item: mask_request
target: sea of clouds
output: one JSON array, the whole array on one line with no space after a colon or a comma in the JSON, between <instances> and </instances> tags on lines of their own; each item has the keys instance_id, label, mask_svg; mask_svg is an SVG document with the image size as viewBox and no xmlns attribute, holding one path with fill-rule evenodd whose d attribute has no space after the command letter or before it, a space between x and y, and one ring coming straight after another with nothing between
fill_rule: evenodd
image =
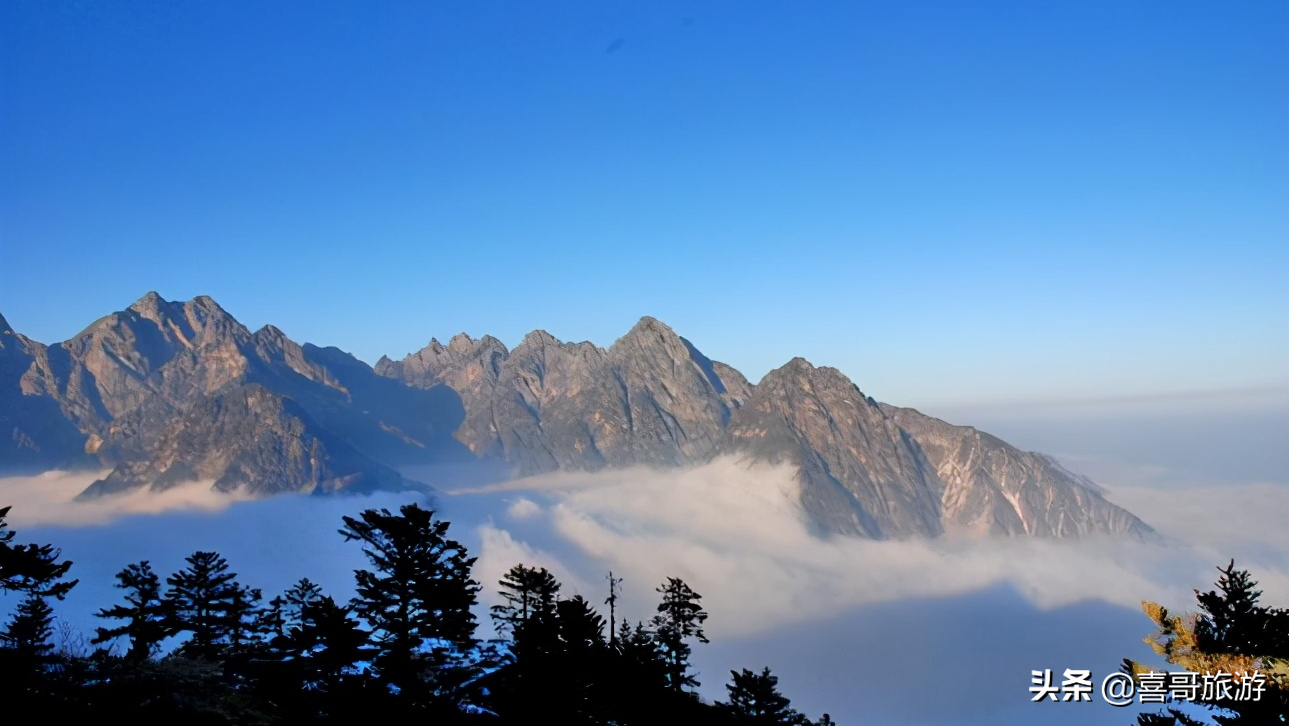
<instances>
[{"instance_id":1,"label":"sea of clouds","mask_svg":"<svg viewBox=\"0 0 1289 726\"><path fill-rule=\"evenodd\" d=\"M95 610L116 601L112 575L127 563L148 559L162 573L178 570L185 554L212 549L226 556L243 581L270 596L307 576L341 599L352 594L352 570L366 565L360 549L337 534L343 516L418 500L452 522L451 531L477 558L473 575L482 583L481 635L491 634L485 607L496 602L495 583L515 563L548 567L562 581L564 593L604 602L609 571L625 581L618 617L648 621L658 598L654 589L668 577L681 577L703 596L711 645L699 645L694 656L706 698L722 698L730 669L771 667L795 705L815 717L826 710L841 723L940 724L1131 723L1131 714L1099 704L1029 704L1029 677L1032 669L1088 668L1104 677L1125 657L1159 663L1141 641L1152 629L1140 609L1141 600L1160 601L1176 611L1194 608L1194 588L1212 588L1217 566L1231 559L1254 573L1269 604L1289 604L1289 533L1282 523L1289 510L1289 487L1275 483L1182 488L1108 486L1108 496L1159 529L1165 541L1002 539L951 539L880 542L812 535L798 504L798 484L794 469L723 459L687 470L630 469L596 473L559 473L491 485L442 490L432 498L410 493L355 497L284 496L255 502L213 493L204 482L153 494L137 492L80 503L73 499L97 474L49 473L35 477L0 479L0 506L13 505L9 520L20 541L50 542L61 547L81 583L57 610L70 628L93 632ZM0 598L0 610L11 608L13 598Z\"/></svg>"}]
</instances>

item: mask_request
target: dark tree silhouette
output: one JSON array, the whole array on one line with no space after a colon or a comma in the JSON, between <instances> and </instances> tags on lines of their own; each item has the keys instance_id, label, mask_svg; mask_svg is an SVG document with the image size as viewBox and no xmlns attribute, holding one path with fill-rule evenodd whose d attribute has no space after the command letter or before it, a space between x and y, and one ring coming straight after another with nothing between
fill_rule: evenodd
<instances>
[{"instance_id":1,"label":"dark tree silhouette","mask_svg":"<svg viewBox=\"0 0 1289 726\"><path fill-rule=\"evenodd\" d=\"M572 724L610 723L611 705L604 684L614 664L610 659L617 655L610 650L605 640L603 619L582 596L561 600L554 599L561 585L546 570L517 565L501 579L499 592L508 603L493 609L501 630L511 634L508 657L503 660L502 667L487 680L493 695L492 704L502 718Z\"/></svg>"},{"instance_id":2,"label":"dark tree silhouette","mask_svg":"<svg viewBox=\"0 0 1289 726\"><path fill-rule=\"evenodd\" d=\"M376 651L370 644L370 633L363 629L358 621L351 617L351 608L338 605L330 596L316 594L302 604L299 624L291 629L279 646L294 664L304 689L337 693L345 677L356 674L357 664L374 656Z\"/></svg>"},{"instance_id":3,"label":"dark tree silhouette","mask_svg":"<svg viewBox=\"0 0 1289 726\"><path fill-rule=\"evenodd\" d=\"M43 597L30 592L16 608L0 638L23 661L33 664L38 664L50 661L54 648L51 638L53 631L53 611Z\"/></svg>"},{"instance_id":4,"label":"dark tree silhouette","mask_svg":"<svg viewBox=\"0 0 1289 726\"><path fill-rule=\"evenodd\" d=\"M1206 592L1194 591L1203 614L1194 625L1197 647L1209 653L1233 653L1258 654L1280 658L1289 657L1289 629L1283 627L1284 612L1266 608L1258 604L1262 594L1247 571L1235 569L1233 559L1226 568L1217 568L1221 575L1217 583L1217 590Z\"/></svg>"},{"instance_id":5,"label":"dark tree silhouette","mask_svg":"<svg viewBox=\"0 0 1289 726\"><path fill-rule=\"evenodd\" d=\"M285 592L283 596L285 611L285 626L289 628L302 626L305 619L305 609L323 596L322 588L307 578L302 578L290 589Z\"/></svg>"},{"instance_id":6,"label":"dark tree silhouette","mask_svg":"<svg viewBox=\"0 0 1289 726\"><path fill-rule=\"evenodd\" d=\"M124 658L103 649L91 653L58 652L50 641L56 629L47 599L68 589L55 581L68 571L52 547L13 548L9 530L0 531L7 555L42 562L46 578L21 576L7 563L5 589L26 594L0 633L0 678L9 712L40 713L49 720L75 722L109 713L128 722L202 724L345 724L378 714L390 723L499 724L548 722L578 726L650 726L663 723L810 723L781 720L793 716L769 672L736 674L729 706L705 704L686 688L698 685L689 669L690 642L706 642L700 596L675 577L657 589L664 596L650 624L621 622L616 633L606 633L605 619L581 596L559 599L560 583L545 569L516 565L500 581L502 603L492 612L507 640L480 645L474 638L477 584L469 574L474 561L433 512L408 504L396 515L382 509L344 518L343 536L362 542L371 569L356 570L357 597L342 606L305 578L261 609L259 591L241 585L217 552L193 552L183 569L166 578L167 591L147 561L129 565L115 575L124 601L96 613L114 626L96 628L95 644L127 637L131 647ZM170 635L188 635L187 641L165 657L152 658ZM611 583L610 607L617 605L616 578Z\"/></svg>"},{"instance_id":7,"label":"dark tree silhouette","mask_svg":"<svg viewBox=\"0 0 1289 726\"><path fill-rule=\"evenodd\" d=\"M497 629L502 634L509 633L514 634L516 630L535 618L546 622L554 616L556 602L561 585L546 568L532 568L518 563L504 574L500 582L499 594L506 603L492 606L491 614Z\"/></svg>"},{"instance_id":8,"label":"dark tree silhouette","mask_svg":"<svg viewBox=\"0 0 1289 726\"><path fill-rule=\"evenodd\" d=\"M414 699L436 689L433 681L442 680L439 685L450 687L458 679L449 675L449 663L474 646L475 619L472 611L480 585L469 576L474 561L461 544L447 537L448 523L437 519L433 511L411 504L403 506L397 516L386 510L367 510L357 518L345 517L341 534L348 540L359 540L374 570L355 570L358 596L353 600L353 610L372 627L378 651L373 665L383 679Z\"/></svg>"},{"instance_id":9,"label":"dark tree silhouette","mask_svg":"<svg viewBox=\"0 0 1289 726\"><path fill-rule=\"evenodd\" d=\"M766 666L760 675L744 668L741 672L731 671L732 681L726 686L729 696L729 702L722 705L734 722L740 724L774 726L790 726L808 723L805 718L790 707L790 701L777 690L777 679Z\"/></svg>"},{"instance_id":10,"label":"dark tree silhouette","mask_svg":"<svg viewBox=\"0 0 1289 726\"><path fill-rule=\"evenodd\" d=\"M52 684L50 670L56 660L52 641L53 629L53 612L46 598L62 599L77 584L76 580L62 581L72 564L69 560L60 562L61 551L49 545L14 545L15 532L7 527L5 519L11 507L2 507L0 511L0 593L22 593L24 597L15 609L0 635L0 673L5 673L4 684L19 700L32 699L34 704L49 696ZM17 702L11 701L5 705L12 709Z\"/></svg>"},{"instance_id":11,"label":"dark tree silhouette","mask_svg":"<svg viewBox=\"0 0 1289 726\"><path fill-rule=\"evenodd\" d=\"M559 653L557 659L562 699L569 718L574 723L610 723L614 708L610 691L604 687L605 674L612 669L615 652L611 651L605 637L605 620L581 595L559 601L556 606L559 644Z\"/></svg>"},{"instance_id":12,"label":"dark tree silhouette","mask_svg":"<svg viewBox=\"0 0 1289 726\"><path fill-rule=\"evenodd\" d=\"M607 647L605 639L605 621L582 596L578 595L572 598L558 601L556 607L559 637L567 651L574 654L591 652Z\"/></svg>"},{"instance_id":13,"label":"dark tree silhouette","mask_svg":"<svg viewBox=\"0 0 1289 726\"><path fill-rule=\"evenodd\" d=\"M247 587L231 582L227 602L227 607L223 614L222 623L228 645L234 653L245 654L248 649L261 645L266 631L264 620L264 610L259 606L263 595L259 589Z\"/></svg>"},{"instance_id":14,"label":"dark tree silhouette","mask_svg":"<svg viewBox=\"0 0 1289 726\"><path fill-rule=\"evenodd\" d=\"M664 653L669 688L674 692L681 692L686 686L697 686L701 684L689 673L689 659L692 649L687 641L694 639L702 643L709 643L701 627L708 615L700 606L701 596L678 578L668 578L667 582L656 590L664 596L651 623L652 632Z\"/></svg>"},{"instance_id":15,"label":"dark tree silhouette","mask_svg":"<svg viewBox=\"0 0 1289 726\"><path fill-rule=\"evenodd\" d=\"M610 570L606 578L609 582L609 595L604 602L609 606L610 619L609 620L609 643L611 647L616 647L617 627L616 612L616 608L618 597L617 588L622 582L622 578L615 578Z\"/></svg>"},{"instance_id":16,"label":"dark tree silhouette","mask_svg":"<svg viewBox=\"0 0 1289 726\"><path fill-rule=\"evenodd\" d=\"M303 608L314 601L322 595L322 588L307 578L303 578L285 592L273 598L261 614L260 629L271 638L287 636L291 630L301 626Z\"/></svg>"},{"instance_id":17,"label":"dark tree silhouette","mask_svg":"<svg viewBox=\"0 0 1289 726\"><path fill-rule=\"evenodd\" d=\"M165 597L172 613L172 628L177 633L189 632L192 638L179 649L183 654L214 661L229 631L230 617L241 588L235 581L236 574L228 571L228 562L215 552L198 551L186 558L188 567L168 577L166 581L170 586Z\"/></svg>"},{"instance_id":18,"label":"dark tree silhouette","mask_svg":"<svg viewBox=\"0 0 1289 726\"><path fill-rule=\"evenodd\" d=\"M1258 724L1289 723L1289 672L1283 667L1289 656L1289 610L1265 607L1259 604L1261 593L1248 572L1236 569L1233 559L1226 568L1217 568L1220 574L1216 589L1205 593L1195 590L1200 612L1175 617L1156 603L1142 603L1145 611L1159 629L1147 642L1168 661L1193 672L1204 674L1236 674L1233 680L1238 684L1242 675L1257 671L1266 677L1265 690L1259 699L1199 698L1196 702L1213 711L1212 721L1222 726L1242 726ZM1140 715L1137 723L1143 726L1204 723L1173 708L1157 713ZM1125 659L1123 666L1125 672L1137 676L1152 669Z\"/></svg>"},{"instance_id":19,"label":"dark tree silhouette","mask_svg":"<svg viewBox=\"0 0 1289 726\"><path fill-rule=\"evenodd\" d=\"M159 578L147 560L136 564L130 564L115 575L118 581L116 587L126 590L125 603L98 612L96 617L126 621L116 628L97 628L91 643L102 644L123 636L128 638L130 646L125 658L134 661L147 660L157 652L162 641L171 634L172 617L169 604L162 596Z\"/></svg>"},{"instance_id":20,"label":"dark tree silhouette","mask_svg":"<svg viewBox=\"0 0 1289 726\"><path fill-rule=\"evenodd\" d=\"M0 507L0 590L29 593L42 597L54 597L61 600L77 584L77 580L61 581L73 564L69 561L58 562L62 552L49 545L37 545L33 544L17 545L11 544L17 533L8 528L5 518L12 507Z\"/></svg>"}]
</instances>

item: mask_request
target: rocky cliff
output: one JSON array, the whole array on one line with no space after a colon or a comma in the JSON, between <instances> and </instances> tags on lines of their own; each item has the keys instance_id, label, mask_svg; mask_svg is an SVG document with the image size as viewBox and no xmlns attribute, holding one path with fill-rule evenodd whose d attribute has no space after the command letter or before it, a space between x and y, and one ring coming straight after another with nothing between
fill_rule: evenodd
<instances>
[{"instance_id":1,"label":"rocky cliff","mask_svg":"<svg viewBox=\"0 0 1289 726\"><path fill-rule=\"evenodd\" d=\"M215 489L264 495L288 491L363 491L414 486L395 471L396 467L478 461L503 462L513 475L642 465L663 468L701 464L720 454L794 465L800 470L803 507L820 531L876 538L933 537L949 532L1064 537L1109 533L1148 536L1149 527L1103 498L1096 486L1038 454L1022 452L987 434L873 401L839 371L795 358L754 385L730 366L710 359L668 326L647 316L607 348L558 340L542 330L528 334L512 351L495 338L457 335L445 346L437 341L397 362L383 357L374 368L337 349L297 344L272 325L252 333L208 297L172 303L151 292L126 310L106 316L66 342L47 347L17 334L0 317L0 424L5 437L0 464L6 471L99 464L112 472L84 493L93 496L143 487L162 489L187 481L210 481Z\"/></svg>"}]
</instances>

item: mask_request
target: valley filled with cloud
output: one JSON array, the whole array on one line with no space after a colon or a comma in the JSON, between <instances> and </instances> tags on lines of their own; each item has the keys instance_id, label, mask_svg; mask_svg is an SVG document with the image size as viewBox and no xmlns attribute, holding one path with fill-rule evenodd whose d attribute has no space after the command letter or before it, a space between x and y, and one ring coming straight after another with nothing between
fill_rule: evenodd
<instances>
[{"instance_id":1,"label":"valley filled with cloud","mask_svg":"<svg viewBox=\"0 0 1289 726\"><path fill-rule=\"evenodd\" d=\"M496 603L496 581L515 563L548 567L563 584L562 593L604 602L609 571L625 580L618 618L646 621L653 615L657 586L670 576L681 577L703 596L710 644L695 648L704 697L722 699L730 669L771 667L783 689L806 714L828 712L841 723L1023 724L1041 716L1043 723L1127 723L1131 716L1102 704L1029 704L1030 669L1090 668L1099 679L1126 657L1162 665L1141 642L1152 626L1140 610L1141 600L1158 601L1177 611L1194 609L1193 588L1211 588L1217 566L1232 558L1252 572L1269 604L1289 603L1289 535L1278 523L1289 507L1289 487L1276 483L1181 488L1108 487L1108 496L1156 527L1162 537L1148 542L1101 537L1067 540L1016 537L881 541L818 534L799 506L795 470L723 458L702 467L666 470L639 468L590 473L560 473L440 491L427 503L452 523L451 533L477 557L473 576L484 585L479 612L481 638L491 636L486 606ZM96 609L116 601L111 575L126 564L148 558L162 573L177 570L186 554L201 549L223 553L242 581L271 595L307 576L340 598L352 595L352 571L365 565L360 550L336 534L342 518L368 508L393 508L424 495L387 493L366 497L283 496L240 502L196 484L156 494L139 492L83 502L71 500L94 476L51 473L0 481L20 541L52 542L63 549L81 583L56 611L72 629L91 634Z\"/></svg>"}]
</instances>

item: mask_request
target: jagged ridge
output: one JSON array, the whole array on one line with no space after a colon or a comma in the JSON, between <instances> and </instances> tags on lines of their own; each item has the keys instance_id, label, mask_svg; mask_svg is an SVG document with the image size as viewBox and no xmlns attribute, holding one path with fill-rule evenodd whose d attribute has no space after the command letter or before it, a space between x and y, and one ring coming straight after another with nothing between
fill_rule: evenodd
<instances>
[{"instance_id":1,"label":"jagged ridge","mask_svg":"<svg viewBox=\"0 0 1289 726\"><path fill-rule=\"evenodd\" d=\"M516 475L637 465L669 467L699 464L723 454L795 465L800 470L803 506L821 531L877 538L937 536L947 531L1061 537L1105 532L1147 536L1150 528L1105 500L1094 485L1038 454L1021 452L993 437L869 399L839 371L795 358L754 385L730 366L710 359L665 324L647 316L606 349L587 342L565 343L540 330L530 333L511 351L496 338L459 335L396 361L384 357L373 368L337 349L297 344L272 325L251 333L207 296L176 304L150 292L126 310L106 316L64 343L47 347L24 338L0 318L0 422L16 443L0 450L3 468L99 463L114 470L86 493L92 495L141 487L164 488L189 479L211 480L216 490L261 493L409 487L393 466L484 460L505 462Z\"/></svg>"}]
</instances>

